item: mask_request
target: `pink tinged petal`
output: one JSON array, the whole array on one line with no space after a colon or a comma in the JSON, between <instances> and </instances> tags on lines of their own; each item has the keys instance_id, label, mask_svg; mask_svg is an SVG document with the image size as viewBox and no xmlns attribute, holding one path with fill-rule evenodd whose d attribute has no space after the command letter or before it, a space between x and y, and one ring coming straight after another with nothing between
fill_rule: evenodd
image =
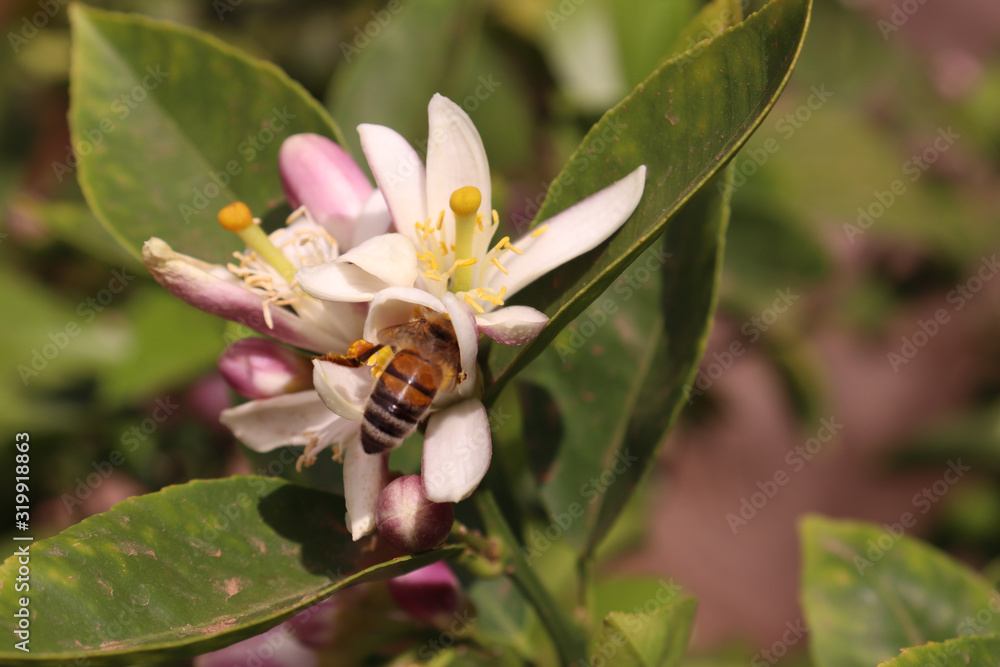
<instances>
[{"instance_id":1,"label":"pink tinged petal","mask_svg":"<svg viewBox=\"0 0 1000 667\"><path fill-rule=\"evenodd\" d=\"M377 293L371 303L364 329L364 339L373 342L380 342L377 334L387 327L405 323L411 321L419 314L420 308L427 308L444 314L446 310L441 301L432 295L420 289L404 287L389 287Z\"/></svg>"},{"instance_id":2,"label":"pink tinged petal","mask_svg":"<svg viewBox=\"0 0 1000 667\"><path fill-rule=\"evenodd\" d=\"M343 419L330 411L315 392L311 390L252 401L231 409L223 410L219 420L245 445L258 452L266 452L288 445L307 445L314 441L321 447L340 441L344 436L357 432L357 424Z\"/></svg>"},{"instance_id":3,"label":"pink tinged petal","mask_svg":"<svg viewBox=\"0 0 1000 667\"><path fill-rule=\"evenodd\" d=\"M453 219L450 214L449 203L451 195L456 189L466 186L474 186L480 190L483 199L479 209L488 222L491 215L491 188L489 166L481 138L470 118L462 108L444 96L436 93L428 105L429 127L427 157L427 205L428 215L435 219L441 210L447 211L446 220ZM448 235L448 242L454 242L454 233Z\"/></svg>"},{"instance_id":4,"label":"pink tinged petal","mask_svg":"<svg viewBox=\"0 0 1000 667\"><path fill-rule=\"evenodd\" d=\"M315 358L313 362L313 382L319 397L330 410L348 420L360 422L365 404L374 384L370 369L366 367L352 368Z\"/></svg>"},{"instance_id":5,"label":"pink tinged petal","mask_svg":"<svg viewBox=\"0 0 1000 667\"><path fill-rule=\"evenodd\" d=\"M419 274L416 252L411 241L402 234L385 234L368 240L339 257L336 261L300 269L296 276L300 286L307 294L327 301L360 302L370 301L378 291L392 286L411 287Z\"/></svg>"},{"instance_id":6,"label":"pink tinged petal","mask_svg":"<svg viewBox=\"0 0 1000 667\"><path fill-rule=\"evenodd\" d=\"M510 274L506 275L494 268L489 272L486 287L496 289L507 286L506 298L512 295L523 287L554 268L596 247L611 236L630 216L638 204L644 188L646 167L642 165L627 176L543 222L545 229L536 235L537 230L528 233L513 243L525 254L520 255L507 251L500 260Z\"/></svg>"},{"instance_id":7,"label":"pink tinged petal","mask_svg":"<svg viewBox=\"0 0 1000 667\"><path fill-rule=\"evenodd\" d=\"M458 502L471 495L485 475L489 466L492 448L490 430L486 409L478 399L470 399L432 414L429 419L423 445L422 474L426 496L433 502Z\"/></svg>"},{"instance_id":8,"label":"pink tinged petal","mask_svg":"<svg viewBox=\"0 0 1000 667\"><path fill-rule=\"evenodd\" d=\"M476 316L476 321L479 331L502 345L513 346L521 346L533 340L538 335L549 319L545 314L533 308L522 306L510 306Z\"/></svg>"},{"instance_id":9,"label":"pink tinged petal","mask_svg":"<svg viewBox=\"0 0 1000 667\"><path fill-rule=\"evenodd\" d=\"M231 387L242 396L253 399L267 398L312 388L312 369L309 360L269 340L260 338L247 338L235 342L226 348L218 360L219 370Z\"/></svg>"},{"instance_id":10,"label":"pink tinged petal","mask_svg":"<svg viewBox=\"0 0 1000 667\"><path fill-rule=\"evenodd\" d=\"M424 221L428 216L426 201L426 174L424 166L418 154L401 135L387 127L369 124L362 124L357 127L360 136L362 148L379 189L383 194L397 230L416 242L417 238L414 223Z\"/></svg>"},{"instance_id":11,"label":"pink tinged petal","mask_svg":"<svg viewBox=\"0 0 1000 667\"><path fill-rule=\"evenodd\" d=\"M472 311L451 292L446 292L443 297L443 303L449 315L456 334L460 352L461 367L466 376L457 386L457 393L463 398L469 398L475 390L477 374L478 339L479 335L476 323L476 319Z\"/></svg>"},{"instance_id":12,"label":"pink tinged petal","mask_svg":"<svg viewBox=\"0 0 1000 667\"><path fill-rule=\"evenodd\" d=\"M358 540L374 530L376 526L376 512L379 494L389 481L387 460L388 454L377 454L371 455L364 452L359 437L352 440L346 445L344 457L344 489L347 512L345 521L354 541Z\"/></svg>"},{"instance_id":13,"label":"pink tinged petal","mask_svg":"<svg viewBox=\"0 0 1000 667\"><path fill-rule=\"evenodd\" d=\"M433 624L453 620L452 614L466 607L466 599L459 580L449 567L443 561L439 561L401 576L388 579L386 583L390 595L399 606L416 619Z\"/></svg>"},{"instance_id":14,"label":"pink tinged petal","mask_svg":"<svg viewBox=\"0 0 1000 667\"><path fill-rule=\"evenodd\" d=\"M346 151L328 138L315 134L297 134L289 137L284 141L279 152L279 169L286 196L293 209L304 205L315 220L335 237L342 245L350 242L353 231L353 221L367 198L371 195L373 188L360 168Z\"/></svg>"},{"instance_id":15,"label":"pink tinged petal","mask_svg":"<svg viewBox=\"0 0 1000 667\"><path fill-rule=\"evenodd\" d=\"M286 309L274 305L270 309L274 327L269 329L262 315L263 302L261 298L244 287L243 283L221 266L206 263L186 255L174 252L167 243L155 237L148 240L143 247L143 261L154 278L172 294L198 309L239 323L284 342L313 351L336 349L338 338L314 327Z\"/></svg>"},{"instance_id":16,"label":"pink tinged petal","mask_svg":"<svg viewBox=\"0 0 1000 667\"><path fill-rule=\"evenodd\" d=\"M355 217L352 234L348 248L356 247L365 241L376 236L387 233L392 226L392 220L384 197L380 191L375 190L364 203L361 209Z\"/></svg>"},{"instance_id":17,"label":"pink tinged petal","mask_svg":"<svg viewBox=\"0 0 1000 667\"><path fill-rule=\"evenodd\" d=\"M314 667L319 664L319 655L298 642L289 622L286 622L262 634L250 638L216 651L198 656L193 661L194 667Z\"/></svg>"}]
</instances>

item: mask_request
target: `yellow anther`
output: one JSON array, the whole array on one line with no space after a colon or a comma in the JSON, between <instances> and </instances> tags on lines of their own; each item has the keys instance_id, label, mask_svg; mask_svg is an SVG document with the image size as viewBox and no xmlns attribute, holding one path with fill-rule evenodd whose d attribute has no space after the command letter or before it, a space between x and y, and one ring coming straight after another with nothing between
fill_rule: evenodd
<instances>
[{"instance_id":1,"label":"yellow anther","mask_svg":"<svg viewBox=\"0 0 1000 667\"><path fill-rule=\"evenodd\" d=\"M442 229L445 213L443 209L439 214L436 224L436 229L440 230Z\"/></svg>"},{"instance_id":2,"label":"yellow anther","mask_svg":"<svg viewBox=\"0 0 1000 667\"><path fill-rule=\"evenodd\" d=\"M530 237L536 238L546 231L548 225L542 225L531 232Z\"/></svg>"},{"instance_id":3,"label":"yellow anther","mask_svg":"<svg viewBox=\"0 0 1000 667\"><path fill-rule=\"evenodd\" d=\"M368 359L367 364L372 367L372 375L376 380L382 373L388 365L395 353L390 346L384 346Z\"/></svg>"},{"instance_id":4,"label":"yellow anther","mask_svg":"<svg viewBox=\"0 0 1000 667\"><path fill-rule=\"evenodd\" d=\"M492 218L494 226L499 225L499 217L497 212L494 208L494 210L492 210Z\"/></svg>"},{"instance_id":5,"label":"yellow anther","mask_svg":"<svg viewBox=\"0 0 1000 667\"><path fill-rule=\"evenodd\" d=\"M524 251L510 243L508 239L505 244L505 248L517 254L523 254Z\"/></svg>"},{"instance_id":6,"label":"yellow anther","mask_svg":"<svg viewBox=\"0 0 1000 667\"><path fill-rule=\"evenodd\" d=\"M237 233L242 230L254 224L252 213L247 205L239 200L228 205L219 211L217 218L220 225L228 231Z\"/></svg>"},{"instance_id":7,"label":"yellow anther","mask_svg":"<svg viewBox=\"0 0 1000 667\"><path fill-rule=\"evenodd\" d=\"M424 271L423 276L431 280L441 282L444 278L435 271Z\"/></svg>"},{"instance_id":8,"label":"yellow anther","mask_svg":"<svg viewBox=\"0 0 1000 667\"><path fill-rule=\"evenodd\" d=\"M479 260L476 258L468 258L464 259L455 261L455 267L471 266L476 264Z\"/></svg>"},{"instance_id":9,"label":"yellow anther","mask_svg":"<svg viewBox=\"0 0 1000 667\"><path fill-rule=\"evenodd\" d=\"M264 231L256 224L248 207L243 202L234 202L221 209L217 216L218 222L223 228L236 234L248 247L254 251L268 264L280 273L284 280L289 284L293 281L296 268L281 250L277 248Z\"/></svg>"},{"instance_id":10,"label":"yellow anther","mask_svg":"<svg viewBox=\"0 0 1000 667\"><path fill-rule=\"evenodd\" d=\"M475 222L476 226L479 231L484 231L483 220L483 216L481 213L477 213Z\"/></svg>"},{"instance_id":11,"label":"yellow anther","mask_svg":"<svg viewBox=\"0 0 1000 667\"><path fill-rule=\"evenodd\" d=\"M480 191L473 186L465 186L454 191L451 196L449 202L449 206L456 216L471 216L475 214L482 202L482 197Z\"/></svg>"},{"instance_id":12,"label":"yellow anther","mask_svg":"<svg viewBox=\"0 0 1000 667\"><path fill-rule=\"evenodd\" d=\"M471 307L478 313L481 314L485 313L485 311L474 299L471 295L465 294L463 297L466 302Z\"/></svg>"},{"instance_id":13,"label":"yellow anther","mask_svg":"<svg viewBox=\"0 0 1000 667\"><path fill-rule=\"evenodd\" d=\"M507 245L509 245L509 236L505 236L497 243L495 245L493 249L495 252L499 252Z\"/></svg>"},{"instance_id":14,"label":"yellow anther","mask_svg":"<svg viewBox=\"0 0 1000 667\"><path fill-rule=\"evenodd\" d=\"M443 255L445 255L449 253L448 246L443 241L439 241L442 256Z\"/></svg>"},{"instance_id":15,"label":"yellow anther","mask_svg":"<svg viewBox=\"0 0 1000 667\"><path fill-rule=\"evenodd\" d=\"M504 267L496 257L492 257L491 261L496 267L506 275L509 275L509 271Z\"/></svg>"}]
</instances>

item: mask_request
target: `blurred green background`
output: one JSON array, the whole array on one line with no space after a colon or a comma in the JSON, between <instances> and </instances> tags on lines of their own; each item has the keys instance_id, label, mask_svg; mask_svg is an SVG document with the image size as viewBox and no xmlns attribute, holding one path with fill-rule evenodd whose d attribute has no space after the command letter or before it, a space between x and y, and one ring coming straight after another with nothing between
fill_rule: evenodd
<instances>
[{"instance_id":1,"label":"blurred green background","mask_svg":"<svg viewBox=\"0 0 1000 667\"><path fill-rule=\"evenodd\" d=\"M713 665L743 659L772 644L798 619L796 518L807 510L888 522L913 509L921 519L914 531L1000 579L1000 327L1000 264L1000 7L986 0L945 3L818 0L802 59L780 103L738 157L720 313L691 401L606 568L670 575L701 600L694 645ZM226 341L226 324L178 302L150 279L138 261L119 248L88 210L77 185L67 126L69 39L65 4L38 0L3 4L0 14L6 45L0 52L0 193L0 299L5 315L0 342L6 374L0 378L1 471L13 469L13 433L29 431L32 445L32 523L36 537L52 534L127 497L186 480L252 471L292 473L279 454L248 456L215 421L233 399L213 366ZM549 182L595 120L654 69L701 4L695 0L564 0L337 2L242 0L135 2L92 3L192 25L283 68L329 108L357 157L357 122L391 125L416 144L426 138L426 100L437 91L464 105L483 136L494 173L494 206L513 223L531 220ZM781 469L791 478L744 526L726 518ZM933 483L957 458L973 469L954 489L935 494ZM334 486L339 468L326 460L308 472L308 482Z\"/></svg>"}]
</instances>

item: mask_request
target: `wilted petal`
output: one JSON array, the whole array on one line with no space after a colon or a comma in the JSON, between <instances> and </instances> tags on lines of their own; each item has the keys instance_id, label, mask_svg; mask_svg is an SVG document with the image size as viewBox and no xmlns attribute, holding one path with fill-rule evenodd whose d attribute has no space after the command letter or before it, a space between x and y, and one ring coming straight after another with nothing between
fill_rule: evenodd
<instances>
[{"instance_id":1,"label":"wilted petal","mask_svg":"<svg viewBox=\"0 0 1000 667\"><path fill-rule=\"evenodd\" d=\"M478 399L470 399L430 415L423 445L422 474L426 496L433 502L458 502L471 495L485 475L489 466L492 451L490 430L486 409Z\"/></svg>"},{"instance_id":2,"label":"wilted petal","mask_svg":"<svg viewBox=\"0 0 1000 667\"><path fill-rule=\"evenodd\" d=\"M398 231L406 235L413 241L417 241L414 223L423 221L428 216L426 201L426 175L425 168L418 154L401 135L387 127L369 124L362 124L357 127L360 136L362 148L377 184L385 199Z\"/></svg>"},{"instance_id":3,"label":"wilted petal","mask_svg":"<svg viewBox=\"0 0 1000 667\"><path fill-rule=\"evenodd\" d=\"M314 327L284 308L274 306L270 308L274 328L267 326L262 314L263 303L261 298L244 287L243 283L221 266L207 263L174 251L163 240L153 237L143 245L143 261L153 277L171 293L191 305L201 310L236 322L289 344L315 351L336 349L341 342L338 338Z\"/></svg>"},{"instance_id":4,"label":"wilted petal","mask_svg":"<svg viewBox=\"0 0 1000 667\"><path fill-rule=\"evenodd\" d=\"M365 404L374 382L368 367L352 368L316 358L313 362L314 373L313 378L314 386L321 399L330 410L346 419L356 422L360 422Z\"/></svg>"},{"instance_id":5,"label":"wilted petal","mask_svg":"<svg viewBox=\"0 0 1000 667\"><path fill-rule=\"evenodd\" d=\"M440 211L449 211L449 199L456 189L466 186L473 186L479 189L483 198L479 210L488 221L491 215L491 187L489 165L480 135L466 112L451 100L436 93L428 105L429 127L427 157L427 204L428 216L436 218ZM454 240L454 234L448 234L449 244Z\"/></svg>"},{"instance_id":6,"label":"wilted petal","mask_svg":"<svg viewBox=\"0 0 1000 667\"><path fill-rule=\"evenodd\" d=\"M305 206L315 221L326 229L343 245L349 244L353 233L353 221L372 192L373 188L360 168L345 150L328 138L315 134L297 134L289 137L283 142L279 152L279 169L286 196L293 209Z\"/></svg>"},{"instance_id":7,"label":"wilted petal","mask_svg":"<svg viewBox=\"0 0 1000 667\"><path fill-rule=\"evenodd\" d=\"M304 390L312 387L312 368L308 359L266 339L260 338L247 338L235 342L228 346L218 360L218 368L231 387L242 396L253 399L261 399Z\"/></svg>"},{"instance_id":8,"label":"wilted petal","mask_svg":"<svg viewBox=\"0 0 1000 667\"><path fill-rule=\"evenodd\" d=\"M478 334L476 319L471 310L452 293L447 291L441 299L450 317L456 336L460 352L461 367L466 376L457 388L458 395L462 398L469 398L475 390L477 378Z\"/></svg>"},{"instance_id":9,"label":"wilted petal","mask_svg":"<svg viewBox=\"0 0 1000 667\"><path fill-rule=\"evenodd\" d=\"M453 614L466 608L467 602L459 580L444 561L439 561L401 576L388 579L386 583L389 592L394 601L411 616L428 623L441 625L453 621Z\"/></svg>"},{"instance_id":10,"label":"wilted petal","mask_svg":"<svg viewBox=\"0 0 1000 667\"><path fill-rule=\"evenodd\" d=\"M496 289L507 286L507 298L548 271L594 248L611 236L633 212L641 198L645 182L645 166L641 166L629 175L543 222L545 229L540 233L535 229L513 243L525 254L506 253L501 261L510 274L508 276L495 269L488 274L486 287Z\"/></svg>"},{"instance_id":11,"label":"wilted petal","mask_svg":"<svg viewBox=\"0 0 1000 667\"><path fill-rule=\"evenodd\" d=\"M250 448L259 452L267 452L286 445L308 445L314 442L320 447L341 441L359 429L356 423L346 420L331 412L314 391L310 390L250 402L223 411L219 419L237 438Z\"/></svg>"},{"instance_id":12,"label":"wilted petal","mask_svg":"<svg viewBox=\"0 0 1000 667\"><path fill-rule=\"evenodd\" d=\"M363 451L359 436L350 441L345 447L344 460L344 489L347 512L345 520L354 542L373 531L376 525L376 512L379 494L388 482L387 454L368 454Z\"/></svg>"},{"instance_id":13,"label":"wilted petal","mask_svg":"<svg viewBox=\"0 0 1000 667\"><path fill-rule=\"evenodd\" d=\"M497 310L476 316L476 321L479 331L502 345L513 346L523 345L533 340L538 335L549 319L545 314L533 308L522 306L508 306Z\"/></svg>"}]
</instances>

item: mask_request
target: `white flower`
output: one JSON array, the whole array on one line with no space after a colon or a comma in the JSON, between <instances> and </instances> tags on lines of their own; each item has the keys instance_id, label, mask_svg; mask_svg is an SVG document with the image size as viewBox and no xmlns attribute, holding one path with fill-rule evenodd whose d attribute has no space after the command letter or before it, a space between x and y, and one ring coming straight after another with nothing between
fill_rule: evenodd
<instances>
[{"instance_id":1,"label":"white flower","mask_svg":"<svg viewBox=\"0 0 1000 667\"><path fill-rule=\"evenodd\" d=\"M644 189L645 167L641 166L627 176L556 215L512 243L508 237L493 241L499 218L492 209L489 168L482 141L470 118L460 107L441 95L434 95L429 105L429 139L426 168L405 138L387 127L363 124L358 128L366 158L390 211L398 233L377 237L333 262L303 269L297 277L304 291L320 299L353 302L370 301L381 288L415 286L439 298L449 291L457 294L475 313L478 330L505 345L522 345L535 337L548 319L535 309L519 306L499 308L512 295L551 269L596 247L620 227L636 207Z\"/></svg>"}]
</instances>

